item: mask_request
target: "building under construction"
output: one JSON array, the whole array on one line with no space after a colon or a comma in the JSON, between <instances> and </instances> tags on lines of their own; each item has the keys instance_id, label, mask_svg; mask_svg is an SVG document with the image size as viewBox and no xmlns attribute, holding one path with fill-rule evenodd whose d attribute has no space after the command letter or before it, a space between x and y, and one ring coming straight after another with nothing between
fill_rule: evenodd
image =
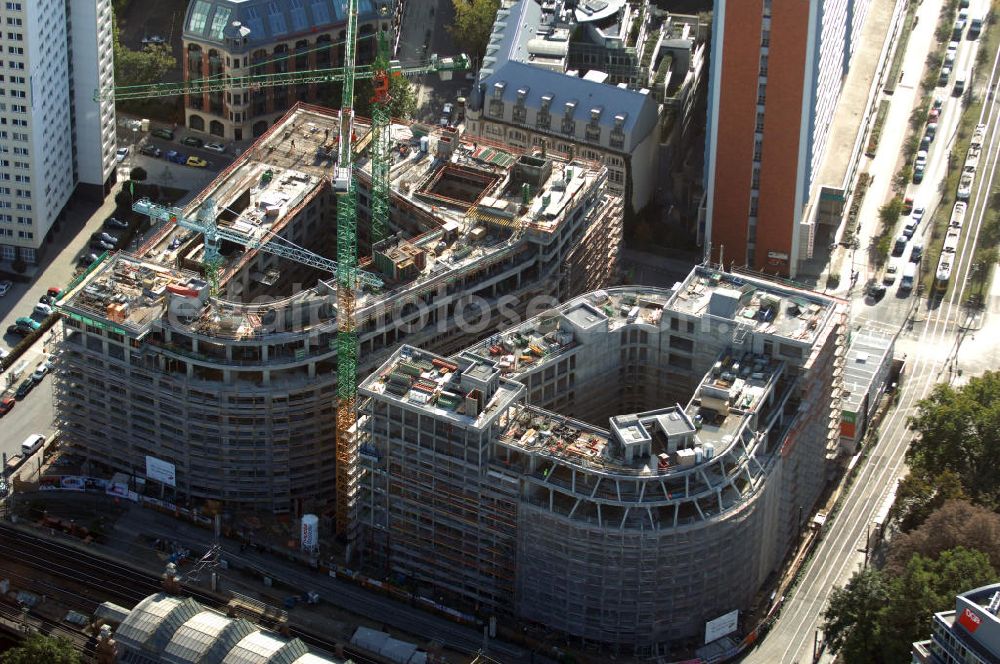
<instances>
[{"instance_id":1,"label":"building under construction","mask_svg":"<svg viewBox=\"0 0 1000 664\"><path fill-rule=\"evenodd\" d=\"M361 518L366 555L386 570L501 615L512 614L586 640L644 654L668 654L669 643L702 635L707 621L737 609L746 610L769 574L776 570L805 523L825 483L838 443L839 394L845 351L845 306L840 300L767 281L699 266L672 290L637 287L608 288L581 295L448 358L406 344L361 384Z\"/></svg>"},{"instance_id":2,"label":"building under construction","mask_svg":"<svg viewBox=\"0 0 1000 664\"><path fill-rule=\"evenodd\" d=\"M338 127L336 112L299 104L134 253L112 255L70 286L60 303L64 318L56 378L57 423L65 439L89 459L142 479L159 480L178 502L221 501L227 508L272 511L322 510L334 496L337 307L333 277L316 258L336 255L336 202L331 178L336 160ZM403 341L449 354L525 316L524 310L608 285L615 273L622 230L621 200L607 192L607 170L601 165L537 151L530 155L461 140L454 130L392 124L391 236L371 247L365 234L370 203L370 127L356 123L362 269L374 277L357 297L358 367L361 376L381 364ZM205 239L184 221L206 222L248 238L244 244L220 240L221 263L206 264ZM147 474L148 458L174 465L174 485Z\"/></svg>"}]
</instances>

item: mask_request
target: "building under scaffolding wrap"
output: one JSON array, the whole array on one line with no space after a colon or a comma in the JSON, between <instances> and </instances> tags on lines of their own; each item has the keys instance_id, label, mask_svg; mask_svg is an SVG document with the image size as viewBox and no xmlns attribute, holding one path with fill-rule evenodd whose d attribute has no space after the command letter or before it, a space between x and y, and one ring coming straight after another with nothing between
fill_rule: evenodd
<instances>
[{"instance_id":1,"label":"building under scaffolding wrap","mask_svg":"<svg viewBox=\"0 0 1000 664\"><path fill-rule=\"evenodd\" d=\"M605 289L582 295L448 358L406 344L361 384L361 541L368 557L393 572L493 611L511 614L587 640L645 654L665 653L670 642L702 635L705 621L736 609L745 609L790 548L825 483L838 443L839 394L845 342L845 307L840 300L767 281L699 267L672 290L635 287Z\"/></svg>"},{"instance_id":2,"label":"building under scaffolding wrap","mask_svg":"<svg viewBox=\"0 0 1000 664\"><path fill-rule=\"evenodd\" d=\"M226 509L322 511L334 497L337 308L333 275L270 253L222 241L220 263L206 271L204 237L168 221L135 254L115 254L72 285L59 303L64 316L55 389L58 425L66 441L91 460L143 478L148 455L176 465L176 500L222 502ZM622 230L621 200L608 193L605 167L578 159L516 153L486 144L463 142L454 131L411 125L392 124L391 202L389 235L371 250L367 234L370 205L369 125L356 122L361 270L377 275L385 287L362 289L357 296L358 370L365 376L404 341L449 354L505 326L541 296L553 302L608 285L615 273ZM212 217L219 228L230 228L258 241L302 247L329 258L336 255L335 200L330 178L336 154L337 115L326 109L298 104L179 213L188 218ZM491 316L489 326L461 325L481 315Z\"/></svg>"}]
</instances>

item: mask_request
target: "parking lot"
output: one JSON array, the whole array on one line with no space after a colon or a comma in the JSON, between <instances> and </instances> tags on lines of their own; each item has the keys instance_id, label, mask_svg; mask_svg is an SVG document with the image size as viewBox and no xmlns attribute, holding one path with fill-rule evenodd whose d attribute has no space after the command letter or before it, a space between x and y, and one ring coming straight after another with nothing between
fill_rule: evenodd
<instances>
[{"instance_id":1,"label":"parking lot","mask_svg":"<svg viewBox=\"0 0 1000 664\"><path fill-rule=\"evenodd\" d=\"M123 118L119 130L119 145L128 146L128 154L119 166L119 180L127 179L133 168L141 167L147 172L147 182L173 188L195 191L200 190L212 180L217 172L231 164L241 146L226 142L213 143L214 139L199 133L188 132L182 127L176 128L153 122L147 132L137 129L138 118ZM209 149L206 145L214 145L216 149ZM192 158L204 166L196 165ZM186 139L193 144L185 144Z\"/></svg>"}]
</instances>

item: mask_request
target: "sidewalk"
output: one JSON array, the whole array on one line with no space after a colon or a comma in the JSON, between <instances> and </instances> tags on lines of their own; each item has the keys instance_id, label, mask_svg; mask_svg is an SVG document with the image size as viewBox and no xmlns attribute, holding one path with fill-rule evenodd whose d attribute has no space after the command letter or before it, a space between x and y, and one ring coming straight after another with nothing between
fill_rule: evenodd
<instances>
[{"instance_id":1,"label":"sidewalk","mask_svg":"<svg viewBox=\"0 0 1000 664\"><path fill-rule=\"evenodd\" d=\"M905 0L872 0L849 72L843 83L834 118L829 130L825 155L814 181L813 194L806 209L810 214L821 205L821 193L824 188L844 193L847 199L843 202L845 219L858 173L862 172L867 163L862 144L874 119L882 93L882 72L889 67L894 50L893 43L897 40L896 23L905 12ZM817 222L813 258L805 262L800 272L804 276L818 277L820 289L824 286L828 272L837 272L844 253L838 249L831 251L829 247L839 229Z\"/></svg>"}]
</instances>

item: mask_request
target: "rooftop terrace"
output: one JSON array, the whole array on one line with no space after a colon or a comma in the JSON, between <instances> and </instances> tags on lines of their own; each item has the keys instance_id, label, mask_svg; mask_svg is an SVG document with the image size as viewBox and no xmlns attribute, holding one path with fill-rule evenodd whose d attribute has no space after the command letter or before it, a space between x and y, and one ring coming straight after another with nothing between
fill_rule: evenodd
<instances>
[{"instance_id":1,"label":"rooftop terrace","mask_svg":"<svg viewBox=\"0 0 1000 664\"><path fill-rule=\"evenodd\" d=\"M750 277L731 274L698 266L676 291L668 305L669 309L698 316L707 315L718 319L731 320L736 326L744 326L748 331L772 335L800 342L811 343L827 318L832 314L837 300L796 288L776 286L773 282L763 282Z\"/></svg>"},{"instance_id":2,"label":"rooftop terrace","mask_svg":"<svg viewBox=\"0 0 1000 664\"><path fill-rule=\"evenodd\" d=\"M464 424L469 427L482 428L493 416L513 402L525 390L520 384L501 378L494 362L468 354L454 361L414 347L404 345L375 373L366 378L359 387L361 391L384 396L392 400L415 407L437 417Z\"/></svg>"}]
</instances>

